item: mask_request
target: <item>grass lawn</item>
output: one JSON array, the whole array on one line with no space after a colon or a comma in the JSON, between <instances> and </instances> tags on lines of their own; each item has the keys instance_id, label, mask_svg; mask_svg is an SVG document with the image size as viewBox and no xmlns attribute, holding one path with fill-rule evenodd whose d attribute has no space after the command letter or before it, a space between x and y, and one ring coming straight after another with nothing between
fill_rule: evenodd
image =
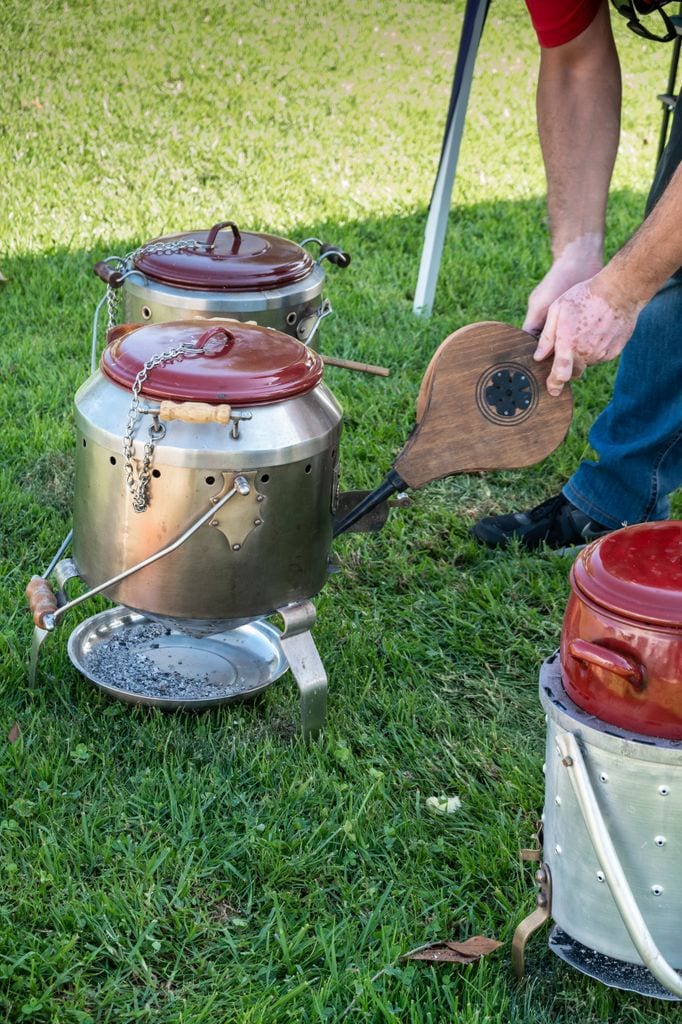
<instances>
[{"instance_id":1,"label":"grass lawn","mask_svg":"<svg viewBox=\"0 0 682 1024\"><path fill-rule=\"evenodd\" d=\"M610 391L613 365L592 370L575 386L576 412L567 442L540 467L521 472L456 477L427 487L377 535L345 535L334 546L340 569L319 596L315 639L330 676L329 724L319 742L307 748L297 737L298 697L288 674L257 701L200 714L167 714L110 702L75 672L65 650L76 612L46 644L40 685L30 691L25 670L32 629L22 592L30 575L44 570L70 525L74 391L88 374L91 319L103 287L90 271L97 258L126 253L151 237L233 219L247 229L329 238L354 254L348 271L329 270L326 290L336 313L323 324L324 352L391 366L388 380L328 370L326 379L345 408L341 486L370 488L380 481L410 429L419 381L433 350L454 328L482 319L521 322L528 292L548 264L542 173L534 125L536 46L521 0L493 2L477 67L434 316L418 321L411 310L429 194L435 174L463 5L442 0L217 3L164 0L106 5L80 0L4 0L0 36L0 269L8 281L0 291L0 469L2 590L0 600L0 1013L5 1022L200 1024L311 1022L648 1022L682 1020L675 1006L611 991L564 967L537 937L531 947L527 983L513 983L509 953L514 927L533 907L532 875L519 867L518 848L530 844L543 799L544 724L537 695L538 666L558 645L571 558L481 551L467 536L474 516L525 506L556 490L586 450L588 425ZM609 252L622 243L638 222L655 156L670 50L637 39L619 25L625 96L623 134L610 211ZM400 962L399 955L425 942L495 935L504 947L471 968ZM458 795L462 809L447 817L431 813L427 799ZM22 735L5 740L15 721Z\"/></svg>"}]
</instances>

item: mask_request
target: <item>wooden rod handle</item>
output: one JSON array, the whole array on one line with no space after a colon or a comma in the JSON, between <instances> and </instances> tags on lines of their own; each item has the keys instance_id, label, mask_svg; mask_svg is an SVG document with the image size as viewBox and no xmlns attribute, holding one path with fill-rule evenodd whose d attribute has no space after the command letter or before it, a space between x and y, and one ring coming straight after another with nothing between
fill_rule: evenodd
<instances>
[{"instance_id":1,"label":"wooden rod handle","mask_svg":"<svg viewBox=\"0 0 682 1024\"><path fill-rule=\"evenodd\" d=\"M93 272L106 284L113 289L117 289L121 287L123 283L124 277L120 270L116 270L103 260L97 262L93 268Z\"/></svg>"},{"instance_id":2,"label":"wooden rod handle","mask_svg":"<svg viewBox=\"0 0 682 1024\"><path fill-rule=\"evenodd\" d=\"M25 591L33 617L34 625L44 629L43 622L45 614L52 614L57 611L58 605L56 597L48 581L34 574L26 587Z\"/></svg>"},{"instance_id":3,"label":"wooden rod handle","mask_svg":"<svg viewBox=\"0 0 682 1024\"><path fill-rule=\"evenodd\" d=\"M325 365L333 366L356 371L363 372L385 377L390 376L390 370L384 367L371 364L328 356L320 354L320 357Z\"/></svg>"},{"instance_id":4,"label":"wooden rod handle","mask_svg":"<svg viewBox=\"0 0 682 1024\"><path fill-rule=\"evenodd\" d=\"M183 422L196 424L216 422L226 426L230 423L231 411L231 406L226 404L218 405L212 405L207 403L191 402L177 403L169 400L165 400L160 403L159 412L160 419L166 421L179 420Z\"/></svg>"}]
</instances>

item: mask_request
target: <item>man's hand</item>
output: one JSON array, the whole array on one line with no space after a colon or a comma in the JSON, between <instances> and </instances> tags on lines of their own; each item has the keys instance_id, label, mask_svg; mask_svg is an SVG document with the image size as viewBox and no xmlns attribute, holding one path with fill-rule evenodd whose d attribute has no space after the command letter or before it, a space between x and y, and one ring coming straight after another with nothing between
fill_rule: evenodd
<instances>
[{"instance_id":1,"label":"man's hand","mask_svg":"<svg viewBox=\"0 0 682 1024\"><path fill-rule=\"evenodd\" d=\"M575 285L595 275L603 267L601 234L593 233L576 239L566 245L561 253L554 261L550 269L531 294L528 301L528 307L523 329L537 337L541 334L546 322L549 308L553 302Z\"/></svg>"},{"instance_id":2,"label":"man's hand","mask_svg":"<svg viewBox=\"0 0 682 1024\"><path fill-rule=\"evenodd\" d=\"M547 382L547 391L557 397L571 377L579 377L587 366L613 359L620 353L632 334L638 314L645 303L636 301L614 286L608 268L590 279L576 284L551 304L534 356L534 360L541 361L554 352L554 360Z\"/></svg>"}]
</instances>

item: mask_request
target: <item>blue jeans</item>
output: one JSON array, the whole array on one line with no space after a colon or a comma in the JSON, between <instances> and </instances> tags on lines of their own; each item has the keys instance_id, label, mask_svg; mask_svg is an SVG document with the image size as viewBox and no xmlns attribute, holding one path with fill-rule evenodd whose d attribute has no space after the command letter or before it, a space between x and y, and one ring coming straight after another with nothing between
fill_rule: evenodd
<instances>
[{"instance_id":1,"label":"blue jeans","mask_svg":"<svg viewBox=\"0 0 682 1024\"><path fill-rule=\"evenodd\" d=\"M632 335L621 355L611 401L593 424L589 434L590 444L598 456L598 461L584 460L562 490L568 500L591 518L611 528L644 521L666 519L669 515L669 495L682 484L682 281L671 278L641 312Z\"/></svg>"}]
</instances>

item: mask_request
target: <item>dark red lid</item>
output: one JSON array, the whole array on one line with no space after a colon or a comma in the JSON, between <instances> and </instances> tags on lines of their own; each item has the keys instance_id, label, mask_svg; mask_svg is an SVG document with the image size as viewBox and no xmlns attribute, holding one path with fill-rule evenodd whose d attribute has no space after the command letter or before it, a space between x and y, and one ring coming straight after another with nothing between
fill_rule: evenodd
<instances>
[{"instance_id":1,"label":"dark red lid","mask_svg":"<svg viewBox=\"0 0 682 1024\"><path fill-rule=\"evenodd\" d=\"M153 398L231 404L237 406L270 403L287 399L306 393L319 383L323 374L322 359L296 339L267 327L230 321L194 321L142 325L123 325L110 333L111 340L102 353L101 366L104 375L130 390L144 365L154 357L182 347L181 354L150 369L140 393Z\"/></svg>"},{"instance_id":2,"label":"dark red lid","mask_svg":"<svg viewBox=\"0 0 682 1024\"><path fill-rule=\"evenodd\" d=\"M310 255L296 243L274 235L240 231L233 222L226 221L215 225L209 230L201 230L158 238L146 244L132 259L135 267L151 278L162 283L186 288L219 291L247 291L272 289L296 283L309 275L313 267L313 261Z\"/></svg>"},{"instance_id":3,"label":"dark red lid","mask_svg":"<svg viewBox=\"0 0 682 1024\"><path fill-rule=\"evenodd\" d=\"M624 528L595 541L581 552L572 569L572 582L587 598L607 610L628 618L653 624L678 627L682 625L682 521L663 521L641 524Z\"/></svg>"}]
</instances>

